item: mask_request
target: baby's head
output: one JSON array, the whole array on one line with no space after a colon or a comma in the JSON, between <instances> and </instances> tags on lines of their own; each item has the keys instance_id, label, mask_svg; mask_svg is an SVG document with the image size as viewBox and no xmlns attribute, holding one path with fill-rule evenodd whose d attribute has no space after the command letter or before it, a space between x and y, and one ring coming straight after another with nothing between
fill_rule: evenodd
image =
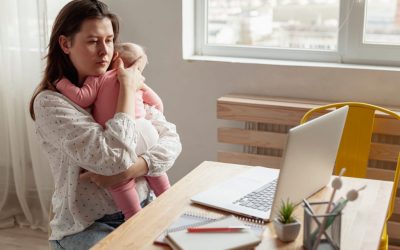
<instances>
[{"instance_id":1,"label":"baby's head","mask_svg":"<svg viewBox=\"0 0 400 250\"><path fill-rule=\"evenodd\" d=\"M135 63L138 58L139 60L138 69L141 73L143 71L145 67L148 62L147 57L142 47L136 44L132 43L118 43L120 44L115 44L115 52L118 52L119 56L122 60L124 63L124 67L128 67ZM115 68L114 64L111 68Z\"/></svg>"}]
</instances>

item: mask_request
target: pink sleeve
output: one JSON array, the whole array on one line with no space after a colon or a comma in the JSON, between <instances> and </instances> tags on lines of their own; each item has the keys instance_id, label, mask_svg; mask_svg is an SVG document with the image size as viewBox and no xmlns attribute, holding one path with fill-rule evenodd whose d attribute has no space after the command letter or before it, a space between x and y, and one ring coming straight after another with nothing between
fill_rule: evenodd
<instances>
[{"instance_id":1,"label":"pink sleeve","mask_svg":"<svg viewBox=\"0 0 400 250\"><path fill-rule=\"evenodd\" d=\"M71 83L68 79L64 78L57 83L56 87L60 92L82 108L87 108L93 104L97 96L98 90L100 86L99 82L97 77L88 77L83 84L84 85L80 88Z\"/></svg>"},{"instance_id":2,"label":"pink sleeve","mask_svg":"<svg viewBox=\"0 0 400 250\"><path fill-rule=\"evenodd\" d=\"M163 112L163 104L161 99L149 86L145 85L143 89L142 87L143 95L143 102L151 106L155 106L159 111Z\"/></svg>"}]
</instances>

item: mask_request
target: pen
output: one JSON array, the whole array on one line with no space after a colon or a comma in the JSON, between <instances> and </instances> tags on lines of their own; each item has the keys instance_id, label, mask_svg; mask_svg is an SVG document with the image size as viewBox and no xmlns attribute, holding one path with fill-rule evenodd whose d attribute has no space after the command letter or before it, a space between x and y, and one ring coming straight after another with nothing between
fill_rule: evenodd
<instances>
[{"instance_id":1,"label":"pen","mask_svg":"<svg viewBox=\"0 0 400 250\"><path fill-rule=\"evenodd\" d=\"M303 199L304 206L305 206L313 216L314 212L311 206L307 200L305 199Z\"/></svg>"},{"instance_id":2,"label":"pen","mask_svg":"<svg viewBox=\"0 0 400 250\"><path fill-rule=\"evenodd\" d=\"M239 232L246 229L249 229L249 227L245 226L230 226L228 227L214 227L210 228L204 227L198 228L200 227L191 227L187 228L187 232L192 233L224 233L235 232Z\"/></svg>"}]
</instances>

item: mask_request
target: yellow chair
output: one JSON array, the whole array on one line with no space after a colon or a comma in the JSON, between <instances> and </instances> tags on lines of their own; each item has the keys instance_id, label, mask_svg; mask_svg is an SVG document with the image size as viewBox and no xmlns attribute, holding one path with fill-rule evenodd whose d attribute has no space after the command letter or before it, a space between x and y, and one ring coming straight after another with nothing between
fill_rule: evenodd
<instances>
[{"instance_id":1,"label":"yellow chair","mask_svg":"<svg viewBox=\"0 0 400 250\"><path fill-rule=\"evenodd\" d=\"M312 109L304 115L300 123L304 123L309 119L311 115L316 115L316 113L326 112L329 109L342 107L348 105L349 109L336 161L335 174L337 175L342 167L346 168L346 176L361 178L366 178L367 174L368 161L370 156L371 142L373 132L375 116L375 112L379 111L392 117L400 121L400 116L394 112L384 108L364 103L350 102L344 102L342 103L336 103L327 105ZM397 164L394 177L394 182L390 205L383 231L381 239L380 249L388 249L387 221L388 221L393 212L394 208L399 179L400 166L400 154L397 158Z\"/></svg>"}]
</instances>

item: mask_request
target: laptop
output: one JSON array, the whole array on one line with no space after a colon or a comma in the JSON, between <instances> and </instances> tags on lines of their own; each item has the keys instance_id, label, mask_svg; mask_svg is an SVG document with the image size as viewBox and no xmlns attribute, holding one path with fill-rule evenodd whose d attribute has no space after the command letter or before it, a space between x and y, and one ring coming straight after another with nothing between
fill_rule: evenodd
<instances>
[{"instance_id":1,"label":"laptop","mask_svg":"<svg viewBox=\"0 0 400 250\"><path fill-rule=\"evenodd\" d=\"M328 184L333 170L349 106L345 106L296 127L290 129L280 170L261 167L254 167L205 191L191 197L191 202L227 211L244 216L269 221L276 217L276 212L282 201L289 200L295 204L299 204L303 199L307 198L317 192Z\"/></svg>"}]
</instances>

